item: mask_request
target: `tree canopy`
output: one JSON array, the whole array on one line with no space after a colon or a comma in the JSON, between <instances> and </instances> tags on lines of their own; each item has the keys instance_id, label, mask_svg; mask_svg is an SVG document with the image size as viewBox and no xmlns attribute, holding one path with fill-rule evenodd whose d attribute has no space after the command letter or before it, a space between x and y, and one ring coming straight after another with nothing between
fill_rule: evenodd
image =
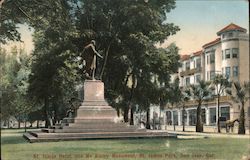
<instances>
[{"instance_id":1,"label":"tree canopy","mask_svg":"<svg viewBox=\"0 0 250 160\"><path fill-rule=\"evenodd\" d=\"M38 103L42 103L45 109L44 112L48 119L50 110L58 110L60 106L67 103L68 99L75 95L73 92L75 86L83 81L81 71L78 67L77 59L84 47L90 40L95 39L97 43L97 50L104 56L104 61L99 61L97 71L100 79L104 81L106 89L106 96L111 104L116 108L122 104L126 104L126 102L147 106L152 103L158 103L159 98L152 93L159 91L159 84L168 85L170 74L176 72L179 66L178 59L178 48L173 44L165 49L156 47L156 44L161 43L169 37L179 31L179 28L167 20L167 13L175 8L175 0L103 0L102 1L96 0L50 0L42 2L37 0L5 0L2 5L1 10L1 33L6 33L1 35L0 40L3 44L7 40L19 40L20 36L16 29L18 23L25 23L34 28L34 42L35 48L32 56L31 75L29 79L29 96Z\"/></svg>"}]
</instances>

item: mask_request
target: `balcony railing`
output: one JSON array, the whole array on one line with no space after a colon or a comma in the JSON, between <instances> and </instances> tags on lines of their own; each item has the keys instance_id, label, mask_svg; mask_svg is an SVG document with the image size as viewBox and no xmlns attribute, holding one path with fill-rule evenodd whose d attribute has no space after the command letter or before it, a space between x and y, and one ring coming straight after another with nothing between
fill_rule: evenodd
<instances>
[{"instance_id":1,"label":"balcony railing","mask_svg":"<svg viewBox=\"0 0 250 160\"><path fill-rule=\"evenodd\" d=\"M228 102L226 103L231 103L232 101L231 97L229 96L221 96L220 99L220 103L224 103ZM202 105L202 106L206 105L205 106L210 104L214 104L212 105L216 104L217 107L217 98L214 98L207 101L204 101ZM194 100L190 100L186 102L185 105L186 107L193 106L197 106L197 102ZM174 106L175 109L177 107L178 108L183 106Z\"/></svg>"},{"instance_id":2,"label":"balcony railing","mask_svg":"<svg viewBox=\"0 0 250 160\"><path fill-rule=\"evenodd\" d=\"M197 67L199 68L195 68L188 70L180 72L180 76L182 77L195 74L195 73L199 73L203 70L202 69L201 67Z\"/></svg>"}]
</instances>

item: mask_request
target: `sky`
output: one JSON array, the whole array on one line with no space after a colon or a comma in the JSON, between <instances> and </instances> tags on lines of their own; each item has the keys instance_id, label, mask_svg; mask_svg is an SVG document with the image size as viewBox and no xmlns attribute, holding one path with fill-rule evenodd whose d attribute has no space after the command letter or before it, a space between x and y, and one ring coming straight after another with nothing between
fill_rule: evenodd
<instances>
[{"instance_id":1,"label":"sky","mask_svg":"<svg viewBox=\"0 0 250 160\"><path fill-rule=\"evenodd\" d=\"M168 38L161 46L164 47L168 46L170 43L175 42L180 49L179 54L189 54L201 50L203 45L217 38L217 32L223 28L231 23L233 23L247 29L249 34L249 16L248 0L176 0L176 8L167 14L167 21L175 24L180 27L181 30L175 35Z\"/></svg>"},{"instance_id":2,"label":"sky","mask_svg":"<svg viewBox=\"0 0 250 160\"><path fill-rule=\"evenodd\" d=\"M203 45L207 43L216 39L217 37L216 33L223 28L231 23L233 23L249 30L249 15L248 0L176 0L176 8L169 13L167 13L167 22L172 23L180 27L181 30L175 35L168 38L160 47L167 47L169 44L174 42L180 49L179 54L190 54L197 51L201 50ZM19 32L20 30L23 43L18 43L10 42L8 46L3 46L9 50L10 46L16 45L19 47L23 47L23 45L29 54L34 48L32 40L32 31L25 25L20 25Z\"/></svg>"}]
</instances>

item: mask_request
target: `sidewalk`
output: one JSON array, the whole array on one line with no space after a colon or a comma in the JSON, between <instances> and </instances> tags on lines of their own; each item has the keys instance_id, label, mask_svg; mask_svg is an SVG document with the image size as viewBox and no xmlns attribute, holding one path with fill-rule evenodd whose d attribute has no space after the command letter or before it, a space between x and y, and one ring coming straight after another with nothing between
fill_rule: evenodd
<instances>
[{"instance_id":1,"label":"sidewalk","mask_svg":"<svg viewBox=\"0 0 250 160\"><path fill-rule=\"evenodd\" d=\"M247 128L245 135L241 135L237 134L237 130L238 131L235 127L234 132L235 133L226 133L226 131L223 127L221 130L221 133L217 133L217 128L213 126L204 126L204 132L200 133L201 132L195 132L195 126L186 126L185 128L185 132L182 131L182 126L176 126L174 131L174 127L172 126L166 126L165 129L169 132L167 133L173 134L189 136L197 136L212 137L229 138L248 138L250 139L249 131Z\"/></svg>"}]
</instances>

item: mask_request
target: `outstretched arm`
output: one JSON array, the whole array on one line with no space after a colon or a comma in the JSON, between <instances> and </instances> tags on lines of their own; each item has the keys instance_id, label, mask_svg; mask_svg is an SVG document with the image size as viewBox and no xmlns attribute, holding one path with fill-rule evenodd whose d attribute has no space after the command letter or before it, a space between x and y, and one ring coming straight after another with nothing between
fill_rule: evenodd
<instances>
[{"instance_id":1,"label":"outstretched arm","mask_svg":"<svg viewBox=\"0 0 250 160\"><path fill-rule=\"evenodd\" d=\"M95 49L94 45L91 45L91 47L94 52L98 57L103 58Z\"/></svg>"},{"instance_id":2,"label":"outstretched arm","mask_svg":"<svg viewBox=\"0 0 250 160\"><path fill-rule=\"evenodd\" d=\"M103 56L102 56L97 52L94 53L99 57L103 59Z\"/></svg>"}]
</instances>

